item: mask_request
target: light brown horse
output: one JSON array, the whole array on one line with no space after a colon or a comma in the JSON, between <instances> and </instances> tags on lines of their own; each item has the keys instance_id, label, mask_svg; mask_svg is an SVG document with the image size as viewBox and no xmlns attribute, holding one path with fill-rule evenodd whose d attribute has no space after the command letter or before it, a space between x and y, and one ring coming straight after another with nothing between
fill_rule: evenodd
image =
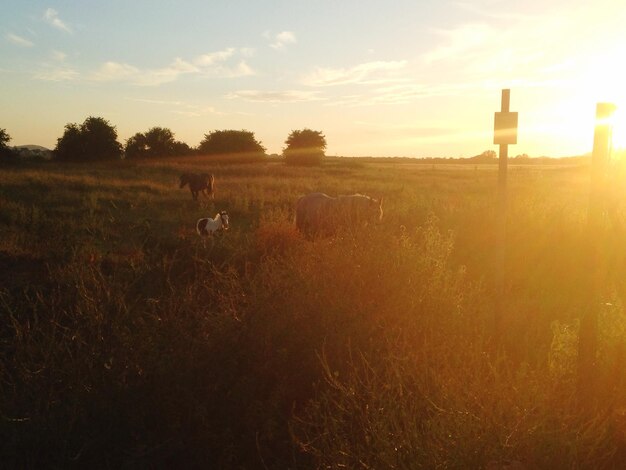
<instances>
[{"instance_id":1,"label":"light brown horse","mask_svg":"<svg viewBox=\"0 0 626 470\"><path fill-rule=\"evenodd\" d=\"M189 185L193 200L197 200L199 192L202 192L207 198L210 197L214 200L215 194L215 179L213 174L204 174L186 173L180 176L180 188L182 188L186 185Z\"/></svg>"},{"instance_id":2,"label":"light brown horse","mask_svg":"<svg viewBox=\"0 0 626 470\"><path fill-rule=\"evenodd\" d=\"M331 197L323 193L312 193L299 198L296 207L296 228L309 238L320 236L334 235L339 229L360 229L371 223L378 223L382 220L383 212L382 205L383 199L378 200L359 194Z\"/></svg>"}]
</instances>

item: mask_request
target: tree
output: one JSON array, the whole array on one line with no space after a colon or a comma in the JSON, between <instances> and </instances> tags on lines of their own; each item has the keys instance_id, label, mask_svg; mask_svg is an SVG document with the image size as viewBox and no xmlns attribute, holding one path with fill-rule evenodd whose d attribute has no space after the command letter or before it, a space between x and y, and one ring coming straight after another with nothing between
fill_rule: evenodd
<instances>
[{"instance_id":1,"label":"tree","mask_svg":"<svg viewBox=\"0 0 626 470\"><path fill-rule=\"evenodd\" d=\"M8 161L17 157L17 153L10 147L8 146L8 142L10 142L11 138L5 129L0 128L0 158L2 162Z\"/></svg>"},{"instance_id":2,"label":"tree","mask_svg":"<svg viewBox=\"0 0 626 470\"><path fill-rule=\"evenodd\" d=\"M174 139L174 134L169 128L153 127L146 132L145 136L148 149L148 156L154 157L169 156L173 155Z\"/></svg>"},{"instance_id":3,"label":"tree","mask_svg":"<svg viewBox=\"0 0 626 470\"><path fill-rule=\"evenodd\" d=\"M189 146L183 142L175 141L173 132L169 128L153 127L145 133L138 133L127 140L125 147L125 152L126 158L161 157L189 154L191 150Z\"/></svg>"},{"instance_id":4,"label":"tree","mask_svg":"<svg viewBox=\"0 0 626 470\"><path fill-rule=\"evenodd\" d=\"M64 134L61 138L57 139L57 145L54 150L54 155L60 160L95 161L109 159L120 158L122 153L122 146L117 140L117 132L115 127L110 124L107 120L99 117L89 117L80 125L72 123L66 125Z\"/></svg>"},{"instance_id":5,"label":"tree","mask_svg":"<svg viewBox=\"0 0 626 470\"><path fill-rule=\"evenodd\" d=\"M140 133L136 133L135 135L127 139L124 150L125 158L129 159L140 158L145 156L147 149L146 138L144 134Z\"/></svg>"},{"instance_id":6,"label":"tree","mask_svg":"<svg viewBox=\"0 0 626 470\"><path fill-rule=\"evenodd\" d=\"M305 127L305 129L292 131L285 142L286 147L283 151L287 164L306 165L312 165L321 164L325 155L325 150L327 145L325 137L321 131L314 131Z\"/></svg>"},{"instance_id":7,"label":"tree","mask_svg":"<svg viewBox=\"0 0 626 470\"><path fill-rule=\"evenodd\" d=\"M180 141L175 141L173 144L173 155L178 155L182 156L186 155L190 155L194 153L194 151L189 145L184 142Z\"/></svg>"},{"instance_id":8,"label":"tree","mask_svg":"<svg viewBox=\"0 0 626 470\"><path fill-rule=\"evenodd\" d=\"M265 155L265 149L260 142L255 139L253 132L242 130L217 130L205 135L198 148L198 153L202 155L244 155L254 157L260 157Z\"/></svg>"},{"instance_id":9,"label":"tree","mask_svg":"<svg viewBox=\"0 0 626 470\"><path fill-rule=\"evenodd\" d=\"M8 143L11 139L11 138L5 129L0 128L0 148L4 149L8 147Z\"/></svg>"}]
</instances>

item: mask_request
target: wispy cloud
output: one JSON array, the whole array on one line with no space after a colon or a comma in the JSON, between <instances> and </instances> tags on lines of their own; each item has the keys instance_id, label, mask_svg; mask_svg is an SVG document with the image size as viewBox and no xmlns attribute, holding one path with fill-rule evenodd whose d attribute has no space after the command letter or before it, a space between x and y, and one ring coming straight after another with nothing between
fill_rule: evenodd
<instances>
[{"instance_id":1,"label":"wispy cloud","mask_svg":"<svg viewBox=\"0 0 626 470\"><path fill-rule=\"evenodd\" d=\"M153 69L143 69L129 64L109 61L101 65L99 69L89 75L90 79L98 81L126 81L141 86L155 86L175 81L184 75L195 75L230 78L254 75L255 71L247 63L244 59L237 60L236 55L244 55L244 52L233 48L229 48L224 50L200 55L190 61L179 57L175 58L170 64L164 67Z\"/></svg>"},{"instance_id":2,"label":"wispy cloud","mask_svg":"<svg viewBox=\"0 0 626 470\"><path fill-rule=\"evenodd\" d=\"M139 69L131 65L110 61L101 65L99 69L92 74L91 79L99 81L117 81L137 77L140 73Z\"/></svg>"},{"instance_id":3,"label":"wispy cloud","mask_svg":"<svg viewBox=\"0 0 626 470\"><path fill-rule=\"evenodd\" d=\"M49 81L61 82L62 81L72 81L77 80L80 76L79 72L74 69L70 67L44 67L42 70L35 74L35 78L40 80Z\"/></svg>"},{"instance_id":4,"label":"wispy cloud","mask_svg":"<svg viewBox=\"0 0 626 470\"><path fill-rule=\"evenodd\" d=\"M158 106L168 107L170 112L174 114L186 117L198 117L211 114L216 115L224 115L225 113L221 112L214 107L209 105L199 105L176 100L164 100L140 98L126 98L127 100L135 102Z\"/></svg>"},{"instance_id":5,"label":"wispy cloud","mask_svg":"<svg viewBox=\"0 0 626 470\"><path fill-rule=\"evenodd\" d=\"M53 50L51 53L51 56L55 61L62 62L67 58L67 54L61 51L57 50Z\"/></svg>"},{"instance_id":6,"label":"wispy cloud","mask_svg":"<svg viewBox=\"0 0 626 470\"><path fill-rule=\"evenodd\" d=\"M493 28L485 24L465 24L450 30L435 30L436 33L444 38L444 43L424 55L424 59L429 62L454 58L458 57L470 51L478 49L494 39L495 31Z\"/></svg>"},{"instance_id":7,"label":"wispy cloud","mask_svg":"<svg viewBox=\"0 0 626 470\"><path fill-rule=\"evenodd\" d=\"M395 72L407 66L407 61L403 60L399 61L376 61L360 64L350 68L317 68L302 80L305 85L318 87L350 84L380 82L398 79L390 76Z\"/></svg>"},{"instance_id":8,"label":"wispy cloud","mask_svg":"<svg viewBox=\"0 0 626 470\"><path fill-rule=\"evenodd\" d=\"M229 99L240 99L255 102L278 103L288 103L314 101L318 101L326 99L319 96L319 92L294 90L271 91L255 90L239 90L225 95Z\"/></svg>"},{"instance_id":9,"label":"wispy cloud","mask_svg":"<svg viewBox=\"0 0 626 470\"><path fill-rule=\"evenodd\" d=\"M60 18L57 11L49 7L44 13L43 18L47 23L56 28L67 33L73 33L72 29Z\"/></svg>"},{"instance_id":10,"label":"wispy cloud","mask_svg":"<svg viewBox=\"0 0 626 470\"><path fill-rule=\"evenodd\" d=\"M197 57L194 61L195 65L206 67L215 65L215 64L223 62L232 57L235 53L236 49L234 48L227 48L227 49L220 51L204 54Z\"/></svg>"},{"instance_id":11,"label":"wispy cloud","mask_svg":"<svg viewBox=\"0 0 626 470\"><path fill-rule=\"evenodd\" d=\"M273 34L267 30L263 35L272 42L268 45L272 48L276 50L281 50L285 49L288 45L297 43L297 41L295 33L291 31L283 31L277 34Z\"/></svg>"},{"instance_id":12,"label":"wispy cloud","mask_svg":"<svg viewBox=\"0 0 626 470\"><path fill-rule=\"evenodd\" d=\"M361 107L385 105L394 105L411 103L420 100L437 96L463 96L473 91L484 89L484 84L480 82L462 83L441 83L433 84L409 82L407 83L398 83L385 86L370 88L358 94L353 94L341 96L334 99L329 99L325 105L330 106L355 107Z\"/></svg>"},{"instance_id":13,"label":"wispy cloud","mask_svg":"<svg viewBox=\"0 0 626 470\"><path fill-rule=\"evenodd\" d=\"M34 43L27 39L15 34L11 33L7 33L5 36L6 39L13 44L23 47L33 47Z\"/></svg>"}]
</instances>

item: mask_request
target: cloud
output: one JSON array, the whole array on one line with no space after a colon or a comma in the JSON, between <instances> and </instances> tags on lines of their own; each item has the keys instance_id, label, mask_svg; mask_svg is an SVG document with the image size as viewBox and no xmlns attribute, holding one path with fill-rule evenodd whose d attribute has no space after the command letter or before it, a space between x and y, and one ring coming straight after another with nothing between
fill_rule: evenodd
<instances>
[{"instance_id":1,"label":"cloud","mask_svg":"<svg viewBox=\"0 0 626 470\"><path fill-rule=\"evenodd\" d=\"M242 90L238 91L232 92L225 96L229 99L241 99L254 102L279 103L307 102L308 101L319 101L325 99L319 96L319 92L293 90L273 91L251 90Z\"/></svg>"},{"instance_id":2,"label":"cloud","mask_svg":"<svg viewBox=\"0 0 626 470\"><path fill-rule=\"evenodd\" d=\"M229 48L224 50L200 55L190 61L177 57L167 66L154 69L141 69L133 65L111 61L102 64L99 69L90 75L91 80L102 81L126 81L141 86L155 86L176 81L183 75L195 75L230 78L254 75L255 71L243 59L236 62L231 61L237 54L237 49Z\"/></svg>"},{"instance_id":3,"label":"cloud","mask_svg":"<svg viewBox=\"0 0 626 470\"><path fill-rule=\"evenodd\" d=\"M49 81L54 81L58 82L63 81L70 81L77 80L80 76L79 72L74 69L70 67L47 67L38 73L33 77L40 80Z\"/></svg>"},{"instance_id":4,"label":"cloud","mask_svg":"<svg viewBox=\"0 0 626 470\"><path fill-rule=\"evenodd\" d=\"M59 17L57 11L49 7L44 13L43 18L47 23L56 28L63 31L71 34L73 32L71 28L63 21Z\"/></svg>"},{"instance_id":5,"label":"cloud","mask_svg":"<svg viewBox=\"0 0 626 470\"><path fill-rule=\"evenodd\" d=\"M454 83L440 83L432 84L424 83L408 82L406 83L394 83L383 86L373 88L369 88L365 91L359 94L344 95L327 101L326 106L358 107L388 105L395 105L411 103L419 100L437 96L463 96L474 91L484 88L484 83L480 82Z\"/></svg>"},{"instance_id":6,"label":"cloud","mask_svg":"<svg viewBox=\"0 0 626 470\"><path fill-rule=\"evenodd\" d=\"M446 60L460 57L470 51L476 50L489 43L495 40L495 31L489 26L485 24L465 24L450 30L437 30L436 33L444 38L444 44L439 46L425 54L423 57L426 62L432 62L442 60Z\"/></svg>"},{"instance_id":7,"label":"cloud","mask_svg":"<svg viewBox=\"0 0 626 470\"><path fill-rule=\"evenodd\" d=\"M52 60L53 59L57 61L62 62L67 58L67 54L61 51L55 50L54 49L51 53Z\"/></svg>"},{"instance_id":8,"label":"cloud","mask_svg":"<svg viewBox=\"0 0 626 470\"><path fill-rule=\"evenodd\" d=\"M202 67L206 67L214 65L217 63L223 62L232 57L235 52L235 48L228 48L224 50L211 53L205 54L199 56L194 60L194 64Z\"/></svg>"},{"instance_id":9,"label":"cloud","mask_svg":"<svg viewBox=\"0 0 626 470\"><path fill-rule=\"evenodd\" d=\"M183 101L173 100L145 99L143 98L126 98L127 100L152 105L169 107L171 113L186 117L200 117L208 114L219 115L224 115L225 113L218 111L214 106L205 106L187 103Z\"/></svg>"},{"instance_id":10,"label":"cloud","mask_svg":"<svg viewBox=\"0 0 626 470\"><path fill-rule=\"evenodd\" d=\"M131 64L114 61L108 61L101 64L96 70L86 71L81 75L73 69L73 73L56 73L51 75L46 72L38 74L36 78L49 80L51 76L56 80L63 80L63 76L68 80L75 80L79 78L100 82L125 82L139 86L155 86L176 81L182 76L186 75L210 77L231 78L254 75L256 71L243 59L238 59L236 55L247 56L248 51L243 49L239 51L233 48L229 48L224 50L201 55L191 60L177 57L169 64L163 67L155 68L141 68ZM63 62L67 54L54 50L51 57L58 62Z\"/></svg>"},{"instance_id":11,"label":"cloud","mask_svg":"<svg viewBox=\"0 0 626 470\"><path fill-rule=\"evenodd\" d=\"M337 69L329 68L317 68L302 81L305 85L318 87L351 84L378 83L396 79L388 77L390 74L406 67L407 61L404 60L400 61L376 61L364 63L350 68L341 68Z\"/></svg>"},{"instance_id":12,"label":"cloud","mask_svg":"<svg viewBox=\"0 0 626 470\"><path fill-rule=\"evenodd\" d=\"M264 33L264 36L272 41L269 45L272 48L276 50L281 50L285 49L288 45L297 43L297 40L294 32L288 31L283 31L279 33L274 35L269 32Z\"/></svg>"},{"instance_id":13,"label":"cloud","mask_svg":"<svg viewBox=\"0 0 626 470\"><path fill-rule=\"evenodd\" d=\"M114 81L127 79L136 77L140 75L140 70L132 65L110 61L101 65L99 69L91 75L91 79L98 81Z\"/></svg>"},{"instance_id":14,"label":"cloud","mask_svg":"<svg viewBox=\"0 0 626 470\"><path fill-rule=\"evenodd\" d=\"M33 47L34 43L22 37L12 33L8 33L4 36L8 41L16 45L23 47Z\"/></svg>"}]
</instances>

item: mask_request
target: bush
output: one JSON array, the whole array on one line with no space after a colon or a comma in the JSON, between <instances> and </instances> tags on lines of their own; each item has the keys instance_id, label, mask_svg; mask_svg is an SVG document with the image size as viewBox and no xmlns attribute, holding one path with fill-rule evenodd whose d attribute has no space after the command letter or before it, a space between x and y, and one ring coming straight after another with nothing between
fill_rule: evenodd
<instances>
[{"instance_id":1,"label":"bush","mask_svg":"<svg viewBox=\"0 0 626 470\"><path fill-rule=\"evenodd\" d=\"M54 150L54 154L57 159L65 161L94 161L112 159L119 159L122 155L122 146L117 140L117 132L115 127L110 124L107 120L99 117L88 117L80 126L76 124L72 123L66 125L63 136L57 140L57 145Z\"/></svg>"},{"instance_id":2,"label":"bush","mask_svg":"<svg viewBox=\"0 0 626 470\"><path fill-rule=\"evenodd\" d=\"M199 155L226 156L236 156L238 157L245 156L251 159L259 159L265 156L265 149L260 142L255 139L253 132L242 130L217 130L205 135L198 148Z\"/></svg>"},{"instance_id":3,"label":"bush","mask_svg":"<svg viewBox=\"0 0 626 470\"><path fill-rule=\"evenodd\" d=\"M125 156L130 159L139 158L146 158L165 157L177 155L188 155L192 153L191 149L186 143L174 140L174 134L169 128L153 127L145 133L137 133L128 139L125 146Z\"/></svg>"},{"instance_id":4,"label":"bush","mask_svg":"<svg viewBox=\"0 0 626 470\"><path fill-rule=\"evenodd\" d=\"M305 128L306 129L292 131L285 142L286 147L283 151L286 163L292 165L318 165L322 163L325 155L326 143L325 136L319 131L315 131Z\"/></svg>"}]
</instances>

